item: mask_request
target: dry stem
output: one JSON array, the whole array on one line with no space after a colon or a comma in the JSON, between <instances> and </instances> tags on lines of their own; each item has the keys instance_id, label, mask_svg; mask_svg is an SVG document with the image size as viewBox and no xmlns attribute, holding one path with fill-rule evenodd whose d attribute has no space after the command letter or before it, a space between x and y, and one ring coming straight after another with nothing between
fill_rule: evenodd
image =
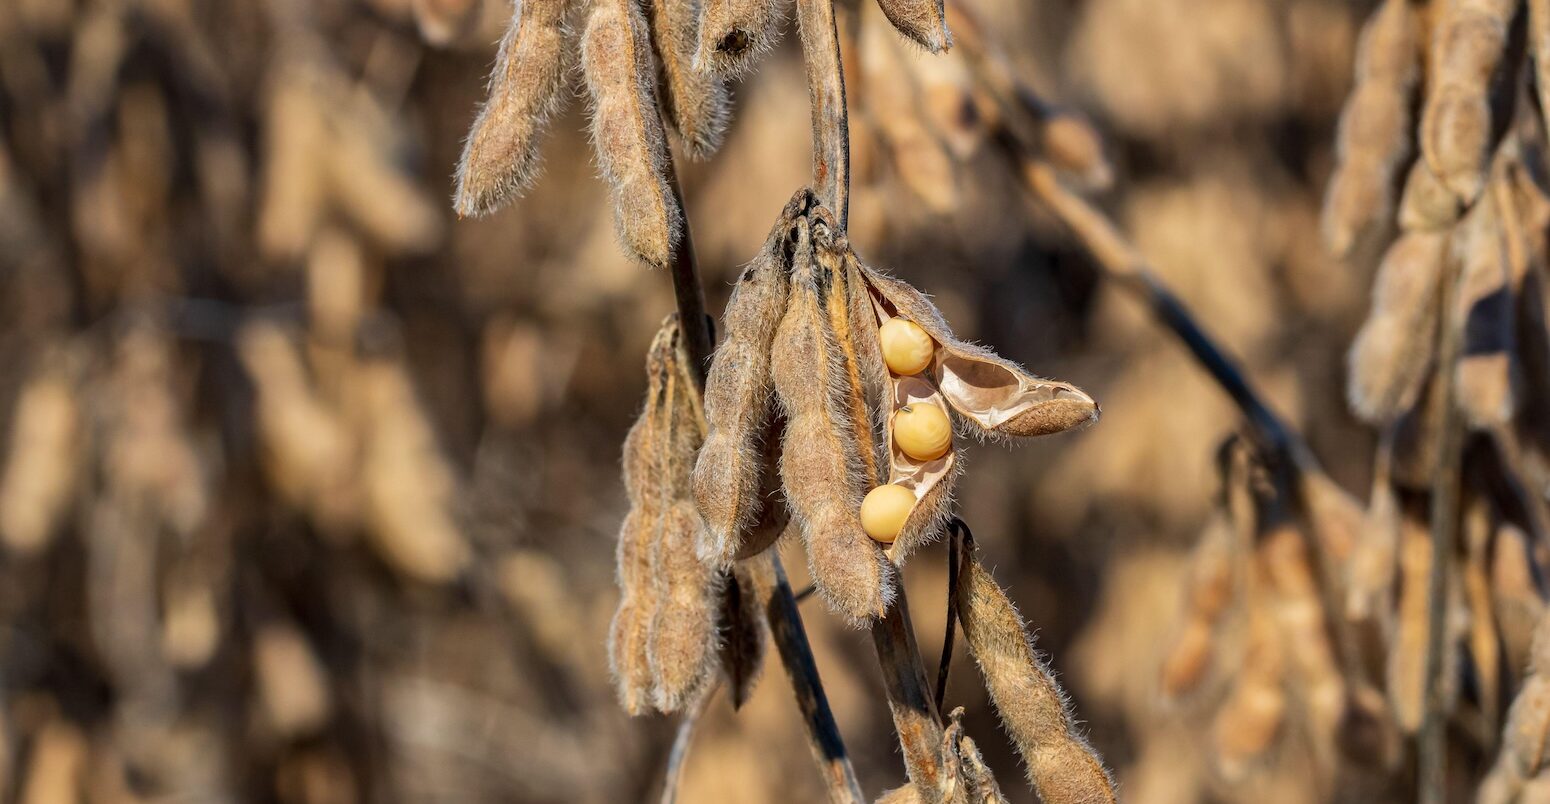
<instances>
[{"instance_id":1,"label":"dry stem","mask_svg":"<svg viewBox=\"0 0 1550 804\"><path fill-rule=\"evenodd\" d=\"M848 121L845 94L845 82L837 33L833 0L797 0L797 18L807 77L812 120L813 185L822 202L836 215L842 228L848 227L849 186L850 178Z\"/></svg>"}]
</instances>

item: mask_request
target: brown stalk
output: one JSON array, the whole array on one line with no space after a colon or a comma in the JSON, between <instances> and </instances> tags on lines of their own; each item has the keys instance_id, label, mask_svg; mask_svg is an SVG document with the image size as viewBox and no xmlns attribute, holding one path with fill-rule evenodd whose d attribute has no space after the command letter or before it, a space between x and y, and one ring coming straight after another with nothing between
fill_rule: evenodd
<instances>
[{"instance_id":1,"label":"brown stalk","mask_svg":"<svg viewBox=\"0 0 1550 804\"><path fill-rule=\"evenodd\" d=\"M850 169L848 116L845 95L845 80L833 0L797 0L797 18L808 82L813 134L813 185L820 198L837 217L843 229L848 221ZM941 774L939 748L942 742L943 724L928 682L911 625L906 597L901 585L884 616L872 626L872 633L900 743L912 782L922 791L936 791Z\"/></svg>"},{"instance_id":2,"label":"brown stalk","mask_svg":"<svg viewBox=\"0 0 1550 804\"><path fill-rule=\"evenodd\" d=\"M848 119L845 95L845 82L838 37L833 0L797 0L797 18L808 84L812 123L813 186L821 201L837 216L842 229L848 226L850 172Z\"/></svg>"},{"instance_id":3,"label":"brown stalk","mask_svg":"<svg viewBox=\"0 0 1550 804\"><path fill-rule=\"evenodd\" d=\"M1444 271L1443 321L1439 331L1437 388L1442 402L1436 415L1442 419L1436 430L1436 460L1431 481L1430 527L1433 560L1428 581L1427 649L1424 670L1424 713L1418 740L1418 800L1424 804L1442 804L1446 799L1446 740L1447 718L1443 673L1443 642L1446 638L1446 584L1461 513L1461 455L1464 432L1462 417L1455 398L1456 373L1453 369L1462 354L1463 326L1455 301L1460 291L1461 258L1450 252Z\"/></svg>"},{"instance_id":4,"label":"brown stalk","mask_svg":"<svg viewBox=\"0 0 1550 804\"><path fill-rule=\"evenodd\" d=\"M768 563L761 557L755 570L773 574L770 597L764 605L771 633L796 696L808 740L823 777L830 801L860 804L864 799L825 693L795 599L776 550L767 550ZM686 348L699 392L703 394L706 368L714 340L711 320L706 312L703 288L700 280L686 215L682 236L673 256L671 274ZM681 209L681 191L669 156L667 168L668 182Z\"/></svg>"},{"instance_id":5,"label":"brown stalk","mask_svg":"<svg viewBox=\"0 0 1550 804\"><path fill-rule=\"evenodd\" d=\"M661 804L674 804L677 799L679 785L686 759L699 723L720 688L721 684L714 684L707 687L681 716L678 729L669 753L668 761L664 773L664 778L660 800Z\"/></svg>"}]
</instances>

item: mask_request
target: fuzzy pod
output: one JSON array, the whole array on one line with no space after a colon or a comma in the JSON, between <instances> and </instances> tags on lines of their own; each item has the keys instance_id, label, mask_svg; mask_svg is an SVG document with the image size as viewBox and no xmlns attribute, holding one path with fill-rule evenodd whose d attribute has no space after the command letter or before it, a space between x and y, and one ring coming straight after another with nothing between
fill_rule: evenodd
<instances>
[{"instance_id":1,"label":"fuzzy pod","mask_svg":"<svg viewBox=\"0 0 1550 804\"><path fill-rule=\"evenodd\" d=\"M1412 165L1405 182L1401 198L1398 216L1400 227L1406 231L1437 231L1449 228L1458 220L1461 210L1458 198L1443 184L1441 179L1429 168L1424 160L1416 160Z\"/></svg>"},{"instance_id":2,"label":"fuzzy pod","mask_svg":"<svg viewBox=\"0 0 1550 804\"><path fill-rule=\"evenodd\" d=\"M1037 378L986 348L956 339L941 314L925 295L908 284L862 264L862 273L887 314L908 319L919 325L940 345L929 374L953 410L973 425L973 429L986 437L1027 437L1059 432L1096 421L1100 413L1096 401L1075 386L1062 382Z\"/></svg>"},{"instance_id":3,"label":"fuzzy pod","mask_svg":"<svg viewBox=\"0 0 1550 804\"><path fill-rule=\"evenodd\" d=\"M75 386L64 372L51 371L26 381L16 399L10 433L9 453L0 482L0 542L19 555L33 555L43 550L53 539L69 510L79 477L79 449L84 441L82 416Z\"/></svg>"},{"instance_id":4,"label":"fuzzy pod","mask_svg":"<svg viewBox=\"0 0 1550 804\"><path fill-rule=\"evenodd\" d=\"M772 48L781 38L781 26L791 10L792 0L706 0L699 21L697 50L694 63L695 68L725 78L741 75L751 69L757 58Z\"/></svg>"},{"instance_id":5,"label":"fuzzy pod","mask_svg":"<svg viewBox=\"0 0 1550 804\"><path fill-rule=\"evenodd\" d=\"M694 159L708 158L720 147L730 117L730 96L721 78L712 73L695 69L694 65L701 8L701 0L649 0L651 37L661 69L664 110L688 156Z\"/></svg>"},{"instance_id":6,"label":"fuzzy pod","mask_svg":"<svg viewBox=\"0 0 1550 804\"><path fill-rule=\"evenodd\" d=\"M653 678L653 703L664 713L677 712L692 701L712 678L717 665L719 642L717 627L723 575L699 559L694 546L701 520L688 499L679 498L665 512L655 544L656 555L654 563L658 605L649 627L647 655Z\"/></svg>"},{"instance_id":7,"label":"fuzzy pod","mask_svg":"<svg viewBox=\"0 0 1550 804\"><path fill-rule=\"evenodd\" d=\"M740 563L727 573L720 585L719 607L720 641L719 660L721 669L727 681L734 709L739 709L749 698L761 674L768 636L768 624L760 603L770 594L760 574L746 564Z\"/></svg>"},{"instance_id":8,"label":"fuzzy pod","mask_svg":"<svg viewBox=\"0 0 1550 804\"><path fill-rule=\"evenodd\" d=\"M1410 0L1385 0L1367 20L1357 45L1354 88L1342 111L1336 137L1337 164L1326 191L1321 220L1322 235L1328 248L1339 257L1348 254L1361 236L1386 222L1393 208L1392 185L1409 149L1410 98L1418 78L1420 19Z\"/></svg>"},{"instance_id":9,"label":"fuzzy pod","mask_svg":"<svg viewBox=\"0 0 1550 804\"><path fill-rule=\"evenodd\" d=\"M1494 538L1490 570L1494 617L1498 625L1507 669L1515 674L1527 666L1532 653L1532 642L1537 624L1543 619L1546 607L1537 589L1536 576L1541 570L1535 566L1529 539L1524 532L1509 524L1500 523Z\"/></svg>"},{"instance_id":10,"label":"fuzzy pod","mask_svg":"<svg viewBox=\"0 0 1550 804\"><path fill-rule=\"evenodd\" d=\"M727 565L736 557L746 557L748 542L757 525L779 504L765 486L772 465L770 452L779 448L780 431L773 426L775 417L770 369L771 347L786 307L789 290L789 270L783 258L785 237L797 212L788 206L756 259L746 268L734 288L722 320L727 339L716 349L707 375L704 400L708 434L693 472L694 497L707 526L699 552L708 560Z\"/></svg>"},{"instance_id":11,"label":"fuzzy pod","mask_svg":"<svg viewBox=\"0 0 1550 804\"><path fill-rule=\"evenodd\" d=\"M1455 401L1469 426L1478 430L1500 427L1512 419L1516 406L1513 396L1513 360L1515 320L1515 302L1497 193L1490 193L1472 208L1453 237L1454 254L1460 265L1459 283L1454 297L1456 320L1463 326L1462 351L1455 366Z\"/></svg>"},{"instance_id":12,"label":"fuzzy pod","mask_svg":"<svg viewBox=\"0 0 1550 804\"><path fill-rule=\"evenodd\" d=\"M620 589L620 601L611 625L608 647L610 666L622 705L631 715L640 713L651 703L652 677L647 655L648 633L658 601L655 542L660 533L660 522L671 503L671 489L664 483L665 453L660 444L670 436L671 418L667 397L675 376L669 364L671 340L659 331L647 356L647 405L626 436L623 453L623 480L630 507L621 527L616 556L616 580Z\"/></svg>"},{"instance_id":13,"label":"fuzzy pod","mask_svg":"<svg viewBox=\"0 0 1550 804\"><path fill-rule=\"evenodd\" d=\"M1529 781L1541 776L1550 761L1550 662L1546 661L1550 646L1550 620L1543 620L1536 628L1529 674L1509 709L1502 734L1501 749L1496 762L1482 783L1477 801L1481 804L1504 804L1508 802L1541 800L1525 794L1525 788Z\"/></svg>"},{"instance_id":14,"label":"fuzzy pod","mask_svg":"<svg viewBox=\"0 0 1550 804\"><path fill-rule=\"evenodd\" d=\"M968 645L985 679L992 701L1026 766L1028 778L1042 801L1058 804L1069 802L1111 802L1116 800L1114 782L1093 749L1077 731L1068 699L1035 651L1031 637L1014 605L976 558L969 556L962 567L955 605Z\"/></svg>"},{"instance_id":15,"label":"fuzzy pod","mask_svg":"<svg viewBox=\"0 0 1550 804\"><path fill-rule=\"evenodd\" d=\"M1401 522L1399 501L1390 477L1392 457L1389 441L1386 437L1380 444L1374 471L1373 487L1361 534L1352 555L1345 599L1345 615L1348 620L1359 623L1371 622L1380 635L1389 634L1393 626L1392 607L1399 549Z\"/></svg>"},{"instance_id":16,"label":"fuzzy pod","mask_svg":"<svg viewBox=\"0 0 1550 804\"><path fill-rule=\"evenodd\" d=\"M1279 741L1286 727L1288 703L1284 680L1286 662L1281 638L1268 614L1256 609L1250 609L1245 651L1230 691L1215 715L1211 727L1212 753L1222 774L1230 780L1243 779L1253 764L1265 756Z\"/></svg>"},{"instance_id":17,"label":"fuzzy pod","mask_svg":"<svg viewBox=\"0 0 1550 804\"><path fill-rule=\"evenodd\" d=\"M941 53L952 46L952 37L947 25L944 0L878 0L878 5L886 17L901 34L933 53Z\"/></svg>"},{"instance_id":18,"label":"fuzzy pod","mask_svg":"<svg viewBox=\"0 0 1550 804\"><path fill-rule=\"evenodd\" d=\"M941 215L949 213L959 206L958 167L948 146L927 123L923 116L924 107L921 89L895 37L877 17L868 15L863 18L859 44L861 86L864 90L859 95L870 129L876 133L889 164L900 182L930 212Z\"/></svg>"},{"instance_id":19,"label":"fuzzy pod","mask_svg":"<svg viewBox=\"0 0 1550 804\"><path fill-rule=\"evenodd\" d=\"M1304 536L1287 522L1273 527L1261 537L1258 556L1268 588L1272 614L1286 644L1298 646L1289 655L1289 678L1295 687L1309 723L1309 734L1317 755L1326 760L1335 757L1337 734L1346 711L1347 689L1338 664L1314 568Z\"/></svg>"},{"instance_id":20,"label":"fuzzy pod","mask_svg":"<svg viewBox=\"0 0 1550 804\"><path fill-rule=\"evenodd\" d=\"M1364 420L1378 424L1390 423L1415 406L1425 382L1435 349L1436 330L1439 323L1441 278L1448 236L1446 232L1406 232L1393 243L1384 256L1375 278L1371 311L1355 339L1348 358L1349 382L1348 394L1351 407Z\"/></svg>"},{"instance_id":21,"label":"fuzzy pod","mask_svg":"<svg viewBox=\"0 0 1550 804\"><path fill-rule=\"evenodd\" d=\"M850 364L842 338L832 327L830 313L849 306L836 294L835 278L843 266L844 245L832 216L821 207L813 207L810 193L799 196L807 212L793 219L788 238L793 261L789 302L773 341L771 367L775 390L787 421L780 467L788 506L806 541L810 569L818 591L831 608L856 625L882 616L894 594L892 568L882 550L863 531L858 513L862 498L876 481L875 471L869 473L867 458L872 452L869 407L856 397L855 368Z\"/></svg>"},{"instance_id":22,"label":"fuzzy pod","mask_svg":"<svg viewBox=\"0 0 1550 804\"><path fill-rule=\"evenodd\" d=\"M456 173L455 207L459 215L474 216L491 213L513 196L528 189L536 177L540 159L540 140L550 118L558 112L565 98L565 87L574 45L567 38L566 21L572 0L514 0L514 17L500 44L489 85L488 97L471 127Z\"/></svg>"},{"instance_id":23,"label":"fuzzy pod","mask_svg":"<svg viewBox=\"0 0 1550 804\"><path fill-rule=\"evenodd\" d=\"M1219 517L1209 524L1191 557L1184 604L1184 623L1176 640L1164 659L1160 669L1160 686L1165 697L1176 698L1197 690L1208 674L1215 656L1218 637L1216 631L1234 598L1236 585L1234 547L1230 525Z\"/></svg>"},{"instance_id":24,"label":"fuzzy pod","mask_svg":"<svg viewBox=\"0 0 1550 804\"><path fill-rule=\"evenodd\" d=\"M1442 4L1432 32L1427 92L1418 133L1422 154L1428 166L1461 201L1471 204L1484 187L1492 125L1489 93L1492 77L1499 66L1506 44L1509 24L1518 5L1514 0L1448 0Z\"/></svg>"},{"instance_id":25,"label":"fuzzy pod","mask_svg":"<svg viewBox=\"0 0 1550 804\"><path fill-rule=\"evenodd\" d=\"M670 158L655 89L656 77L647 22L634 0L593 0L581 44L581 63L592 105L591 127L595 150L604 178L612 188L616 229L627 252L650 265L665 268L671 261L683 229L682 213L670 179Z\"/></svg>"},{"instance_id":26,"label":"fuzzy pod","mask_svg":"<svg viewBox=\"0 0 1550 804\"><path fill-rule=\"evenodd\" d=\"M965 733L962 723L964 708L959 706L949 714L944 728L940 753L943 761L942 788L939 792L939 800L953 804L1006 804L998 784L972 739Z\"/></svg>"}]
</instances>

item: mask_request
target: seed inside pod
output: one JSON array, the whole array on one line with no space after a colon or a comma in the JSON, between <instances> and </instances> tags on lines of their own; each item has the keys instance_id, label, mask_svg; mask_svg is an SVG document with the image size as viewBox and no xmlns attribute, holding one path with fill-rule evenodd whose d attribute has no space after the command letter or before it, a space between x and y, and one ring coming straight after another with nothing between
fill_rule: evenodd
<instances>
[{"instance_id":1,"label":"seed inside pod","mask_svg":"<svg viewBox=\"0 0 1550 804\"><path fill-rule=\"evenodd\" d=\"M878 333L885 363L895 375L905 376L917 374L929 366L934 354L936 344L929 334L917 324L906 319L894 317L883 323Z\"/></svg>"},{"instance_id":2,"label":"seed inside pod","mask_svg":"<svg viewBox=\"0 0 1550 804\"><path fill-rule=\"evenodd\" d=\"M863 500L860 513L863 530L874 540L885 543L892 543L904 525L915 503L915 496L907 489L897 484L885 484L872 489Z\"/></svg>"},{"instance_id":3,"label":"seed inside pod","mask_svg":"<svg viewBox=\"0 0 1550 804\"><path fill-rule=\"evenodd\" d=\"M951 448L952 428L948 415L938 406L929 404L911 404L900 408L894 416L893 425L894 441L905 454L918 461L932 461L944 455Z\"/></svg>"}]
</instances>

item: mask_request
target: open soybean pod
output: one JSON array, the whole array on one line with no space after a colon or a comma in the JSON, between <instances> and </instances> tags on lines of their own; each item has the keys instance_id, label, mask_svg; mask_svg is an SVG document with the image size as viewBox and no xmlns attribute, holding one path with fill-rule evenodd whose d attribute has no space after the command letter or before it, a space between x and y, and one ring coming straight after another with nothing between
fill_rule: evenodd
<instances>
[{"instance_id":1,"label":"open soybean pod","mask_svg":"<svg viewBox=\"0 0 1550 804\"><path fill-rule=\"evenodd\" d=\"M575 49L566 36L566 18L573 0L515 0L515 14L499 48L487 99L469 133L457 171L455 205L460 216L479 215L492 212L513 195L525 190L535 178L539 159L539 141L549 118L558 110L563 100L570 55Z\"/></svg>"},{"instance_id":2,"label":"open soybean pod","mask_svg":"<svg viewBox=\"0 0 1550 804\"><path fill-rule=\"evenodd\" d=\"M863 265L862 272L889 315L906 318L923 328L939 346L928 372L952 409L974 426L974 430L987 437L1025 437L1056 433L1097 420L1100 408L1090 395L1067 383L1039 378L985 348L959 340L927 297L908 284Z\"/></svg>"},{"instance_id":3,"label":"open soybean pod","mask_svg":"<svg viewBox=\"0 0 1550 804\"><path fill-rule=\"evenodd\" d=\"M702 558L724 566L767 549L782 532L787 517L784 504L775 493L779 482L775 471L784 425L773 404L770 368L772 342L786 309L790 281L784 243L796 217L804 211L795 199L785 208L757 258L745 269L734 288L722 320L727 337L715 352L707 375L704 405L709 432L694 469L694 497L706 524L699 547Z\"/></svg>"}]
</instances>

